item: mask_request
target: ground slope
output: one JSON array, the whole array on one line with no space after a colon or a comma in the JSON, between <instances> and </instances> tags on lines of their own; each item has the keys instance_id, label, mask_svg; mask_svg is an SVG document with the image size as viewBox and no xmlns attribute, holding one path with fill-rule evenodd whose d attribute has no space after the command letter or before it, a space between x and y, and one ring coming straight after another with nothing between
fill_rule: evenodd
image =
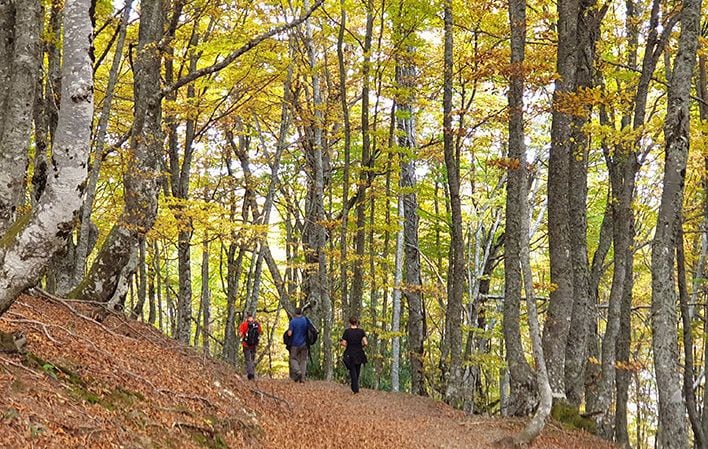
<instances>
[{"instance_id":1,"label":"ground slope","mask_svg":"<svg viewBox=\"0 0 708 449\"><path fill-rule=\"evenodd\" d=\"M101 324L90 319L91 309L74 302L24 296L0 320L0 331L24 331L28 341L29 355L0 354L0 448L292 448L341 448L355 446L363 448L491 448L494 442L519 430L523 423L515 420L469 417L436 401L408 395L365 390L354 396L345 385L320 381L296 384L287 380L259 379L249 383L228 365L177 344L148 326L116 316L109 317ZM551 423L534 446L541 449L611 449L611 445L589 435L565 431Z\"/></svg>"}]
</instances>

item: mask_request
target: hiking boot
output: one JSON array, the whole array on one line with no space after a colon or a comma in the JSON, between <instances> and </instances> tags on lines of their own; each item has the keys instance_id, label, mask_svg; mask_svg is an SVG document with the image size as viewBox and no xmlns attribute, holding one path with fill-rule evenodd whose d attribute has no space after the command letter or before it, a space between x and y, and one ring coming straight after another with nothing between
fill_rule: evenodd
<instances>
[{"instance_id":1,"label":"hiking boot","mask_svg":"<svg viewBox=\"0 0 708 449\"><path fill-rule=\"evenodd\" d=\"M248 374L247 376L248 380L254 380L255 376L254 374Z\"/></svg>"}]
</instances>

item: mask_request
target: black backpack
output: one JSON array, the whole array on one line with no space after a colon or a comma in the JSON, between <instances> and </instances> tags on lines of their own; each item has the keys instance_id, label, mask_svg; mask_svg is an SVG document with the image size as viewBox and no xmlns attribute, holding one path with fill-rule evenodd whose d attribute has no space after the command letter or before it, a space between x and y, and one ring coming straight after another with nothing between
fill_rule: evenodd
<instances>
[{"instance_id":1,"label":"black backpack","mask_svg":"<svg viewBox=\"0 0 708 449\"><path fill-rule=\"evenodd\" d=\"M318 330L314 325L309 319L307 319L308 323L306 340L308 346L311 346L315 344L318 338L319 331Z\"/></svg>"},{"instance_id":2,"label":"black backpack","mask_svg":"<svg viewBox=\"0 0 708 449\"><path fill-rule=\"evenodd\" d=\"M254 346L258 345L259 341L259 326L256 320L248 322L248 326L245 339L245 343L249 346Z\"/></svg>"}]
</instances>

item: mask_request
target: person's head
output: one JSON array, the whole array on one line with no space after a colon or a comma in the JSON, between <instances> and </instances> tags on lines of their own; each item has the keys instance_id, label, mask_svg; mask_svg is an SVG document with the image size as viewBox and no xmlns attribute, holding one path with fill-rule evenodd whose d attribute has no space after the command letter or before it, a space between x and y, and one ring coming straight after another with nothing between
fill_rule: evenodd
<instances>
[{"instance_id":1,"label":"person's head","mask_svg":"<svg viewBox=\"0 0 708 449\"><path fill-rule=\"evenodd\" d=\"M351 326L357 326L359 325L359 321L357 317L352 316L352 317L349 318L349 322Z\"/></svg>"},{"instance_id":2,"label":"person's head","mask_svg":"<svg viewBox=\"0 0 708 449\"><path fill-rule=\"evenodd\" d=\"M295 315L297 316L301 316L302 314L302 309L300 308L296 308L295 311Z\"/></svg>"},{"instance_id":3,"label":"person's head","mask_svg":"<svg viewBox=\"0 0 708 449\"><path fill-rule=\"evenodd\" d=\"M254 321L254 317L252 313L247 313L246 316L246 320L250 322L250 321Z\"/></svg>"}]
</instances>

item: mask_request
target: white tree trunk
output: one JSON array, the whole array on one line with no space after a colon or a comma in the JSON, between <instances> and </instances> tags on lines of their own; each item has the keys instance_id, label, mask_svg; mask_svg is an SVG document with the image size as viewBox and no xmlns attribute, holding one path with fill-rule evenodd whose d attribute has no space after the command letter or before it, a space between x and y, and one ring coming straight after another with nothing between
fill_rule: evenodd
<instances>
[{"instance_id":1,"label":"white tree trunk","mask_svg":"<svg viewBox=\"0 0 708 449\"><path fill-rule=\"evenodd\" d=\"M91 122L93 115L93 78L90 48L93 40L91 20L89 16L90 0L68 0L65 7L63 84L59 118L47 186L32 214L16 222L0 241L0 255L2 262L0 273L0 314L4 313L20 293L37 282L54 253L61 247L68 232L71 232L73 219L81 205L81 197L86 176L91 133Z\"/></svg>"},{"instance_id":2,"label":"white tree trunk","mask_svg":"<svg viewBox=\"0 0 708 449\"><path fill-rule=\"evenodd\" d=\"M401 284L403 276L403 252L404 242L403 219L403 199L399 195L398 208L398 219L399 229L397 233L395 261L394 288L392 298L392 320L391 331L393 335L392 346L391 379L392 391L399 391L400 387L399 373L400 365L400 337L397 333L400 331L401 308Z\"/></svg>"}]
</instances>

